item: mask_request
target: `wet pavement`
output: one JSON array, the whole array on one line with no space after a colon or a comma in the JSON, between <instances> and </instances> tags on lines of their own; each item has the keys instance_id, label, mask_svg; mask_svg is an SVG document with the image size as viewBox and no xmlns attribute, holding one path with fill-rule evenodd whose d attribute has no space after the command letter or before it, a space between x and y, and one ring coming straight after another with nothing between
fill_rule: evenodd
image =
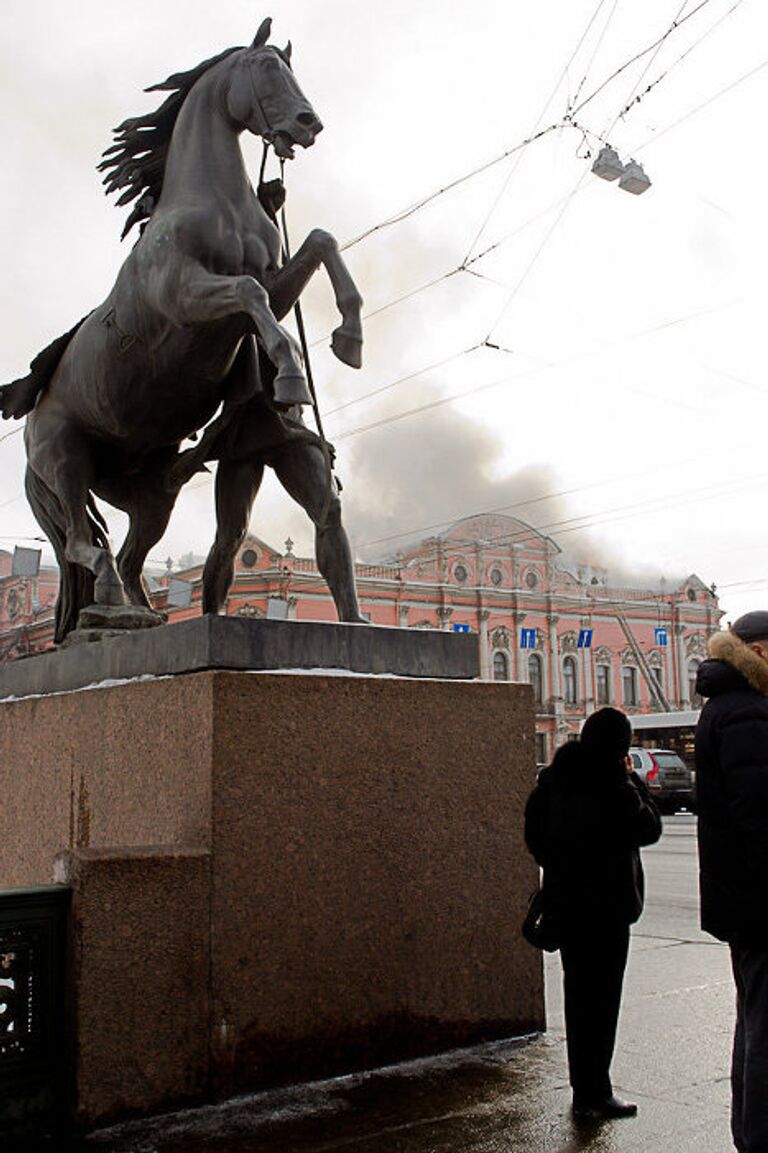
<instances>
[{"instance_id":1,"label":"wet pavement","mask_svg":"<svg viewBox=\"0 0 768 1153\"><path fill-rule=\"evenodd\" d=\"M558 954L546 958L549 1031L545 1036L488 1045L373 1072L242 1098L226 1104L131 1124L94 1134L84 1143L84 1153L411 1153L577 1153L722 1153L732 1147L728 1130L728 1064L733 1015L733 997L727 949L701 934L697 926L695 827L690 815L666 819L663 841L644 853L649 893L647 912L634 931L613 1075L617 1094L638 1102L638 1117L604 1124L577 1125L572 1121L566 1071Z\"/></svg>"}]
</instances>

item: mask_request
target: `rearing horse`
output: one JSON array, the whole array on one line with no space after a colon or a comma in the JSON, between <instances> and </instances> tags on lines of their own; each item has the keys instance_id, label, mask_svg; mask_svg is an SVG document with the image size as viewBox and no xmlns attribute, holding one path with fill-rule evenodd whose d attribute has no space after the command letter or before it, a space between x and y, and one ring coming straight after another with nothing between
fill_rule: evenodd
<instances>
[{"instance_id":1,"label":"rearing horse","mask_svg":"<svg viewBox=\"0 0 768 1153\"><path fill-rule=\"evenodd\" d=\"M336 356L355 368L361 364L360 297L331 235L316 229L281 268L279 231L254 192L244 166L238 138L243 129L265 138L281 158L292 158L294 146L310 147L323 127L292 75L289 50L267 45L271 22L265 19L250 47L231 49L154 87L172 92L155 113L122 124L103 164L109 191L125 188L119 203L137 200L125 230L144 220L143 232L121 269L110 295L74 330L39 357L30 376L0 389L0 410L5 417L29 414L25 433L28 462L25 487L35 515L54 545L62 576L56 623L57 642L73 628L84 605L149 607L141 576L144 559L164 532L185 473L180 442L210 422L222 402L229 415L240 404L253 421L261 413L289 428L297 440L318 441L296 418L310 398L296 341L280 324L320 263L327 269L342 320L331 341ZM359 620L349 551L334 495L320 502L326 515L331 502L336 516L325 544L327 577L342 620ZM115 563L93 494L128 512L131 526ZM324 530L300 480L287 475L294 494ZM212 575L208 609L221 607L223 577ZM216 489L219 516L227 509L227 469ZM236 504L256 494L252 477ZM224 441L227 421L219 417Z\"/></svg>"}]
</instances>

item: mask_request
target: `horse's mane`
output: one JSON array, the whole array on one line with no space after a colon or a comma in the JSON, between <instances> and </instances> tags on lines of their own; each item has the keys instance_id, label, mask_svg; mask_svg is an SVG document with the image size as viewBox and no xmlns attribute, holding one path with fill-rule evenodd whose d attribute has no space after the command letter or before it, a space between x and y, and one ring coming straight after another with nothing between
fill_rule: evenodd
<instances>
[{"instance_id":1,"label":"horse's mane","mask_svg":"<svg viewBox=\"0 0 768 1153\"><path fill-rule=\"evenodd\" d=\"M126 120L114 130L115 143L103 153L103 158L97 169L106 173L103 181L107 195L125 188L116 203L119 207L139 198L127 220L121 236L123 240L135 224L149 218L161 194L168 150L173 130L182 105L194 83L209 69L239 49L235 47L228 49L187 71L174 74L163 82L149 87L145 91L167 91L171 93L155 111L146 115Z\"/></svg>"}]
</instances>

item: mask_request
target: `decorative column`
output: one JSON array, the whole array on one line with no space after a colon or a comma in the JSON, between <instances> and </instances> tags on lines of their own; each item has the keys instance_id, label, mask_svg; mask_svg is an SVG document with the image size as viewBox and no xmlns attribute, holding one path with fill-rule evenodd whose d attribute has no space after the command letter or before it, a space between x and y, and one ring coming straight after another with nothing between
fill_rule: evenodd
<instances>
[{"instance_id":1,"label":"decorative column","mask_svg":"<svg viewBox=\"0 0 768 1153\"><path fill-rule=\"evenodd\" d=\"M485 608L478 608L477 613L479 640L480 676L482 680L486 680L490 679L490 657L488 641L488 633L487 624L490 614L490 610Z\"/></svg>"},{"instance_id":2,"label":"decorative column","mask_svg":"<svg viewBox=\"0 0 768 1153\"><path fill-rule=\"evenodd\" d=\"M524 656L520 647L521 639L521 631L523 623L527 615L525 612L514 612L512 615L514 635L513 636L513 679L525 683L529 682L527 661Z\"/></svg>"},{"instance_id":3,"label":"decorative column","mask_svg":"<svg viewBox=\"0 0 768 1153\"><path fill-rule=\"evenodd\" d=\"M406 628L408 624L408 616L410 609L409 605L398 604L398 609L399 627Z\"/></svg>"},{"instance_id":4,"label":"decorative column","mask_svg":"<svg viewBox=\"0 0 768 1153\"><path fill-rule=\"evenodd\" d=\"M678 672L679 706L682 711L690 708L690 704L688 696L687 662L686 664L683 642L683 637L685 630L685 626L679 624L675 626L675 641Z\"/></svg>"},{"instance_id":5,"label":"decorative column","mask_svg":"<svg viewBox=\"0 0 768 1153\"><path fill-rule=\"evenodd\" d=\"M671 705L674 699L674 691L675 685L673 653L674 633L674 625L671 623L667 630L667 644L664 648L664 659L666 675L665 681L667 697Z\"/></svg>"},{"instance_id":6,"label":"decorative column","mask_svg":"<svg viewBox=\"0 0 768 1153\"><path fill-rule=\"evenodd\" d=\"M550 665L550 694L556 704L557 712L557 702L561 703L560 673L558 643L556 626L559 620L559 616L549 615L547 619L549 631Z\"/></svg>"},{"instance_id":7,"label":"decorative column","mask_svg":"<svg viewBox=\"0 0 768 1153\"><path fill-rule=\"evenodd\" d=\"M585 647L581 650L582 662L582 679L584 704L586 717L595 710L595 695L594 672L593 650L590 644L589 648ZM582 617L581 622L581 629L588 629L592 627L590 617Z\"/></svg>"},{"instance_id":8,"label":"decorative column","mask_svg":"<svg viewBox=\"0 0 768 1153\"><path fill-rule=\"evenodd\" d=\"M437 608L437 615L443 630L447 631L449 626L450 618L454 610L452 606L446 606L444 605Z\"/></svg>"}]
</instances>

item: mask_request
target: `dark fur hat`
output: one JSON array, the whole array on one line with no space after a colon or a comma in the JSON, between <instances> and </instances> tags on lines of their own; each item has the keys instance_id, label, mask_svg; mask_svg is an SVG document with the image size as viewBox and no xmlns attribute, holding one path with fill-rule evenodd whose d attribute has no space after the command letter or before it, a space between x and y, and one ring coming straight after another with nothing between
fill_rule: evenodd
<instances>
[{"instance_id":1,"label":"dark fur hat","mask_svg":"<svg viewBox=\"0 0 768 1153\"><path fill-rule=\"evenodd\" d=\"M746 643L768 639L768 611L762 610L756 610L745 614L738 618L731 626L731 631Z\"/></svg>"},{"instance_id":2,"label":"dark fur hat","mask_svg":"<svg viewBox=\"0 0 768 1153\"><path fill-rule=\"evenodd\" d=\"M604 707L591 714L584 723L580 738L584 746L602 752L626 756L632 741L632 729L630 719L621 711L611 707Z\"/></svg>"}]
</instances>

